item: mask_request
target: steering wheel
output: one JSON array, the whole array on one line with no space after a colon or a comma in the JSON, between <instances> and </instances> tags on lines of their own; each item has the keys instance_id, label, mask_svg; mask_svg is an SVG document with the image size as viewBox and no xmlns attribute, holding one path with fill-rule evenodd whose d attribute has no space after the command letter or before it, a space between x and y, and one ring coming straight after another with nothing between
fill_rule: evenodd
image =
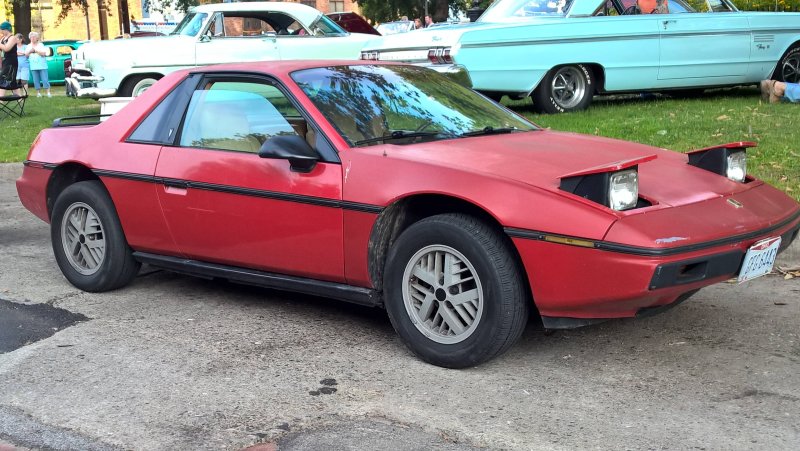
<instances>
[{"instance_id":1,"label":"steering wheel","mask_svg":"<svg viewBox=\"0 0 800 451\"><path fill-rule=\"evenodd\" d=\"M625 9L622 13L622 15L636 15L641 14L641 10L639 9L638 5L634 4Z\"/></svg>"}]
</instances>

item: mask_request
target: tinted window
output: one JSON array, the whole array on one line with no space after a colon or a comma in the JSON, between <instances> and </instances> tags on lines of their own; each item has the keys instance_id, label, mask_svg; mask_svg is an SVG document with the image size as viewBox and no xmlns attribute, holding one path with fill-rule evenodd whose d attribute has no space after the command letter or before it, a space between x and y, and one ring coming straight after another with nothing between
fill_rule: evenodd
<instances>
[{"instance_id":1,"label":"tinted window","mask_svg":"<svg viewBox=\"0 0 800 451\"><path fill-rule=\"evenodd\" d=\"M207 83L204 88L194 92L188 107L181 134L180 145L183 146L257 153L265 141L271 137L281 135L298 135L311 140L307 124L283 93L274 86L264 83L229 81Z\"/></svg>"},{"instance_id":2,"label":"tinted window","mask_svg":"<svg viewBox=\"0 0 800 451\"><path fill-rule=\"evenodd\" d=\"M170 92L142 121L128 138L128 141L168 145L172 145L174 142L177 125L189 99L189 95L197 84L198 80L198 75L190 75Z\"/></svg>"}]
</instances>

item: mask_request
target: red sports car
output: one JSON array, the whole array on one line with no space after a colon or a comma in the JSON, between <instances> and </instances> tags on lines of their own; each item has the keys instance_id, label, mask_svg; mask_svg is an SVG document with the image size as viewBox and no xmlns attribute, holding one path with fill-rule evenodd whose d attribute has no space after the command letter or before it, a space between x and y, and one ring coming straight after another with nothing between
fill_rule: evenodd
<instances>
[{"instance_id":1,"label":"red sports car","mask_svg":"<svg viewBox=\"0 0 800 451\"><path fill-rule=\"evenodd\" d=\"M301 292L385 308L396 331L415 354L433 364L455 368L473 366L499 355L515 343L534 308L547 328L571 328L604 320L657 312L685 300L702 287L734 277L744 281L770 271L776 255L798 237L800 205L780 191L746 174L746 143L735 143L683 154L629 142L544 130L501 106L431 70L405 65L326 61L294 61L204 67L172 73L103 123L60 120L37 137L16 187L24 206L51 225L54 256L66 278L79 289L96 292L120 288L135 278L142 263L190 274Z\"/></svg>"}]
</instances>

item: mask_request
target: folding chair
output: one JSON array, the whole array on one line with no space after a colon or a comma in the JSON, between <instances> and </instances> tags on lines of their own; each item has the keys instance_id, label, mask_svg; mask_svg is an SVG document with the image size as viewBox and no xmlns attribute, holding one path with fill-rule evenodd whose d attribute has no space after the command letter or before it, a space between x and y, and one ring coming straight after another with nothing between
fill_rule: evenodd
<instances>
[{"instance_id":1,"label":"folding chair","mask_svg":"<svg viewBox=\"0 0 800 451\"><path fill-rule=\"evenodd\" d=\"M0 121L8 117L22 117L24 113L25 102L28 97L28 93L26 88L23 86L19 88L22 94L18 95L13 93L0 97Z\"/></svg>"}]
</instances>

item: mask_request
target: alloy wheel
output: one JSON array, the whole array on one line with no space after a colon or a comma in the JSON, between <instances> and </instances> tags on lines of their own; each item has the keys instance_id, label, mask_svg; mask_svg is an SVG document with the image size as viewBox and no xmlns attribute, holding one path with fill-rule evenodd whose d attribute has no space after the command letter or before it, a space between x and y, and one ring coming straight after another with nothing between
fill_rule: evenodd
<instances>
[{"instance_id":1,"label":"alloy wheel","mask_svg":"<svg viewBox=\"0 0 800 451\"><path fill-rule=\"evenodd\" d=\"M444 344L455 344L467 339L477 328L481 320L483 308L483 292L480 280L474 267L464 255L449 246L433 245L419 250L409 261L405 269L403 279L403 299L407 313L418 330L431 340Z\"/></svg>"},{"instance_id":2,"label":"alloy wheel","mask_svg":"<svg viewBox=\"0 0 800 451\"><path fill-rule=\"evenodd\" d=\"M95 211L88 205L80 201L71 205L64 214L65 219L62 223L61 236L62 245L69 264L78 272L83 275L92 275L99 270L105 258L106 250L106 245L102 222Z\"/></svg>"}]
</instances>

